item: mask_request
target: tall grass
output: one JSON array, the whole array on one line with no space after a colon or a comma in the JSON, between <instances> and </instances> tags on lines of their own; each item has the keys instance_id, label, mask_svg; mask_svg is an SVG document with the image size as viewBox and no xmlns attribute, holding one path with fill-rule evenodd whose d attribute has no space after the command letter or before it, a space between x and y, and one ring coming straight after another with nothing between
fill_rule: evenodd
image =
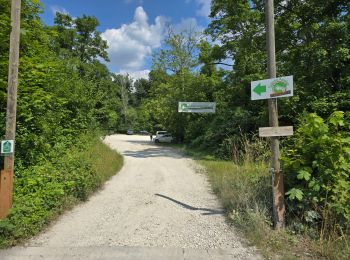
<instances>
[{"instance_id":1,"label":"tall grass","mask_svg":"<svg viewBox=\"0 0 350 260\"><path fill-rule=\"evenodd\" d=\"M213 190L218 196L227 212L228 217L249 242L257 247L264 256L271 259L349 259L349 248L344 234L344 239L336 239L324 241L311 239L310 237L304 234L297 234L288 225L285 230L279 231L273 230L272 219L272 196L271 177L269 171L269 148L268 143L264 140L256 138L251 139L246 136L242 136L238 138L227 139L223 145L226 145L225 150L231 152L230 156L231 160L219 160L214 158L192 150L192 154L205 169Z\"/></svg>"}]
</instances>

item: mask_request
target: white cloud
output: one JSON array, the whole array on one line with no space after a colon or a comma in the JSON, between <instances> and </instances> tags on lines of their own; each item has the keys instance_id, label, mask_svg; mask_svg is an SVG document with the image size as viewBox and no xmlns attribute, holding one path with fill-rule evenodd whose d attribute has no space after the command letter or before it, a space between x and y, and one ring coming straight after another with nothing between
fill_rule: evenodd
<instances>
[{"instance_id":1,"label":"white cloud","mask_svg":"<svg viewBox=\"0 0 350 260\"><path fill-rule=\"evenodd\" d=\"M55 16L57 12L64 14L69 14L69 13L65 8L60 6L54 5L55 6L50 6L51 11Z\"/></svg>"},{"instance_id":2,"label":"white cloud","mask_svg":"<svg viewBox=\"0 0 350 260\"><path fill-rule=\"evenodd\" d=\"M108 51L111 62L110 65L115 68L118 68L122 71L136 71L141 69L145 62L146 57L152 54L153 49L160 47L165 25L165 18L160 16L156 17L154 24L149 24L147 15L142 7L137 7L135 11L134 20L131 24L123 24L119 29L108 29L101 35L107 42L109 47Z\"/></svg>"},{"instance_id":3,"label":"white cloud","mask_svg":"<svg viewBox=\"0 0 350 260\"><path fill-rule=\"evenodd\" d=\"M205 28L199 25L196 19L197 18L184 18L186 19L181 19L180 23L174 25L175 32L178 33L179 33L185 30L189 31L190 30L198 32L200 32L204 31Z\"/></svg>"},{"instance_id":4,"label":"white cloud","mask_svg":"<svg viewBox=\"0 0 350 260\"><path fill-rule=\"evenodd\" d=\"M186 0L187 3L191 1L195 1L199 7L199 8L196 13L197 13L198 16L202 16L208 18L208 17L210 13L211 4L212 0Z\"/></svg>"},{"instance_id":5,"label":"white cloud","mask_svg":"<svg viewBox=\"0 0 350 260\"><path fill-rule=\"evenodd\" d=\"M200 9L197 12L197 14L202 16L207 17L210 15L211 4L212 0L196 0L199 5L200 5Z\"/></svg>"},{"instance_id":6,"label":"white cloud","mask_svg":"<svg viewBox=\"0 0 350 260\"><path fill-rule=\"evenodd\" d=\"M128 75L134 80L140 79L141 78L148 79L149 77L150 70L141 70L137 71L120 71L120 73L118 74L124 75Z\"/></svg>"}]
</instances>

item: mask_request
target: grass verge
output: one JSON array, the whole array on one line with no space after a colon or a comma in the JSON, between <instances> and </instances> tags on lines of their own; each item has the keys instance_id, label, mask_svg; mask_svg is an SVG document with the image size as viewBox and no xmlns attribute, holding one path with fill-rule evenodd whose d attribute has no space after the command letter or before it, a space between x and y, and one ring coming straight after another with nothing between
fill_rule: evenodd
<instances>
[{"instance_id":1,"label":"grass verge","mask_svg":"<svg viewBox=\"0 0 350 260\"><path fill-rule=\"evenodd\" d=\"M3 248L15 245L24 240L37 234L61 213L79 202L87 199L91 194L102 186L104 182L121 169L123 162L123 157L115 151L106 146L98 137L92 136L81 136L74 146L66 151L63 144L57 146L50 156L51 160L42 160L40 164L26 168L17 165L15 173L14 192L14 199L13 206L8 217L0 222L0 248Z\"/></svg>"},{"instance_id":2,"label":"grass verge","mask_svg":"<svg viewBox=\"0 0 350 260\"><path fill-rule=\"evenodd\" d=\"M273 230L271 214L272 210L272 204L271 177L268 170L268 165L262 162L245 160L242 164L236 164L231 161L225 161L219 160L210 155L200 150L189 149L184 146L174 146L180 149L196 160L199 164L203 166L210 182L213 190L221 201L227 213L228 218L247 241L258 248L260 253L268 259L350 259L349 238L345 236L334 240L330 239L326 241L313 240L308 235L296 234L292 229L287 226L286 230L278 231Z\"/></svg>"}]
</instances>

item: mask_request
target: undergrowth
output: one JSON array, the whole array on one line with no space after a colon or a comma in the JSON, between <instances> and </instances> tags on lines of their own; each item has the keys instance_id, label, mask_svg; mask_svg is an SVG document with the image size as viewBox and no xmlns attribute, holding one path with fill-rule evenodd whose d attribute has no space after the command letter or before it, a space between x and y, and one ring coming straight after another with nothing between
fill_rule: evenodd
<instances>
[{"instance_id":1,"label":"undergrowth","mask_svg":"<svg viewBox=\"0 0 350 260\"><path fill-rule=\"evenodd\" d=\"M97 137L84 135L77 140L76 145L66 151L63 144L57 145L53 153L60 156L53 157L49 160L42 160L39 164L26 168L18 164L15 170L13 206L7 218L0 221L0 248L16 245L21 241L38 233L63 211L80 201L84 201L108 179L113 175L122 167L123 161L122 156L108 147Z\"/></svg>"},{"instance_id":2,"label":"undergrowth","mask_svg":"<svg viewBox=\"0 0 350 260\"><path fill-rule=\"evenodd\" d=\"M217 159L207 153L193 149L183 148L189 155L195 159L203 166L211 184L213 190L217 195L226 210L229 220L233 222L234 226L241 232L248 242L257 247L263 256L269 259L350 259L349 238L347 234L326 239L316 239L305 233L300 233L296 232L292 223L293 216L287 216L287 225L285 229L279 231L273 230L272 215L272 198L271 177L269 173L269 167L266 161L266 156L255 156L258 152L251 153L251 148L262 147L266 149L267 145L262 143L258 144L255 142L266 142L255 138L254 143L247 138L242 138L239 151L235 150L237 145L233 146L232 151L232 161L226 161Z\"/></svg>"}]
</instances>

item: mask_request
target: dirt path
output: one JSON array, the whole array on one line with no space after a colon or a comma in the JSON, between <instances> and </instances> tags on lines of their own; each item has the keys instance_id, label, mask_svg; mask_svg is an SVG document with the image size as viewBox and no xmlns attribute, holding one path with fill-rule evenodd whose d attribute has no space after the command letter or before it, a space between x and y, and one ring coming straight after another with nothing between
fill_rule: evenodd
<instances>
[{"instance_id":1,"label":"dirt path","mask_svg":"<svg viewBox=\"0 0 350 260\"><path fill-rule=\"evenodd\" d=\"M26 246L43 248L100 247L129 247L180 248L202 250L207 251L213 249L221 249L228 250L225 257L219 259L251 259L258 258L252 249L243 246L232 228L225 221L222 209L212 193L204 175L195 172L194 163L191 159L185 158L173 149L151 143L148 136L136 136L114 135L106 138L105 142L125 156L125 164L121 172L108 181L103 189L95 195L87 202L78 206L60 218L58 222L41 235L29 242Z\"/></svg>"}]
</instances>

